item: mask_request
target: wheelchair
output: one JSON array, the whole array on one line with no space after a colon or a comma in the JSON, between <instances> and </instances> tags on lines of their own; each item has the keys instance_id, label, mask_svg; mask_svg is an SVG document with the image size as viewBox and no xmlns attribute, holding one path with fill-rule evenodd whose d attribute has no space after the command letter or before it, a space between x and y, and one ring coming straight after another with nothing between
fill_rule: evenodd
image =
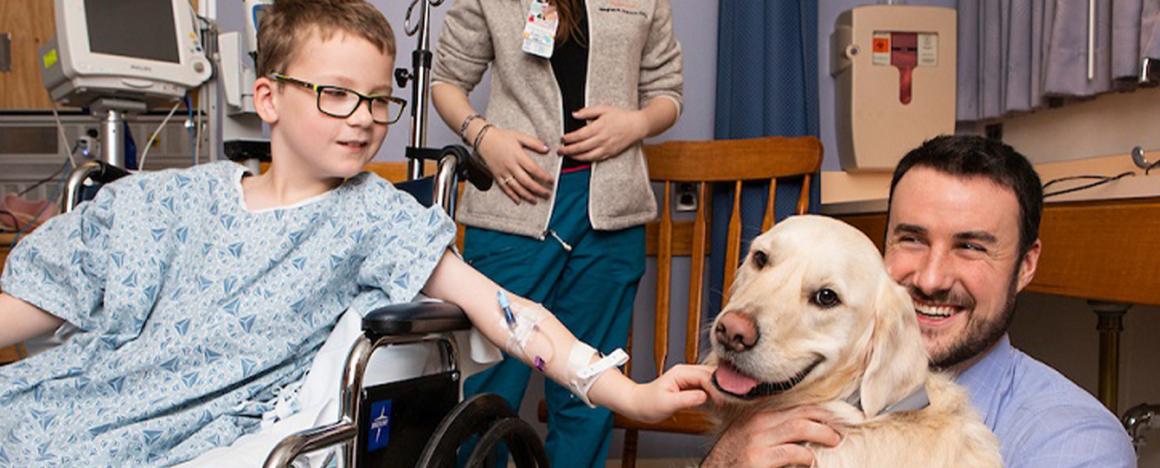
<instances>
[{"instance_id":1,"label":"wheelchair","mask_svg":"<svg viewBox=\"0 0 1160 468\"><path fill-rule=\"evenodd\" d=\"M281 440L268 455L263 466L269 468L290 466L299 455L337 446L344 467L452 467L465 460L468 467L480 467L494 464L492 453L499 444L505 444L517 467L548 467L546 451L535 430L518 416L502 398L487 393L459 402L461 372L458 368L458 349L451 333L472 328L465 314L458 306L441 302L415 302L379 308L366 314L361 323L362 332L348 353L344 367L339 396L340 416L337 422L295 433ZM451 146L438 150L409 151L408 157L437 160L438 164L435 176L399 183L396 187L409 193L426 206L438 205L453 214L459 178L464 177L479 185L491 184L487 176L468 163L469 153L461 146ZM381 347L430 342L438 347L444 370L433 374L364 388L365 371L372 354ZM100 161L89 161L77 167L68 177L61 212L69 212L79 203L95 194L97 187L128 175L127 171ZM476 440L475 449L469 454L460 453L459 447L469 440Z\"/></svg>"}]
</instances>

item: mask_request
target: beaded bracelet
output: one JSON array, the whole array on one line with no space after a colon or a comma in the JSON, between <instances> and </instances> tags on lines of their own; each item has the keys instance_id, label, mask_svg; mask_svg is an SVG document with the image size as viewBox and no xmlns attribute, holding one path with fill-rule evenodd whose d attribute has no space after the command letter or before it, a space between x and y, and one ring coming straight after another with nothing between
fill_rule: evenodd
<instances>
[{"instance_id":1,"label":"beaded bracelet","mask_svg":"<svg viewBox=\"0 0 1160 468\"><path fill-rule=\"evenodd\" d=\"M472 147L478 154L479 150L479 146L486 132L494 126L488 122L480 129L475 138L472 144Z\"/></svg>"},{"instance_id":2,"label":"beaded bracelet","mask_svg":"<svg viewBox=\"0 0 1160 468\"><path fill-rule=\"evenodd\" d=\"M462 140L466 143L467 139L466 136L466 132L470 124L474 120L482 117L477 113L472 113L463 120L465 121L462 122L458 133Z\"/></svg>"}]
</instances>

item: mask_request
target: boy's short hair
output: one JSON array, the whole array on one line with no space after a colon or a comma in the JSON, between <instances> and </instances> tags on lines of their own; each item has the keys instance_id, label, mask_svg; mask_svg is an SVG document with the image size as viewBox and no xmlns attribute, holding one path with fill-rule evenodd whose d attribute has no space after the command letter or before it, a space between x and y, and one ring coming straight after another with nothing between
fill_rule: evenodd
<instances>
[{"instance_id":1,"label":"boy's short hair","mask_svg":"<svg viewBox=\"0 0 1160 468\"><path fill-rule=\"evenodd\" d=\"M257 66L258 77L265 77L277 72L283 72L300 48L303 40L316 32L323 41L340 32L358 36L370 42L381 52L394 58L396 52L394 33L389 23L377 8L362 0L276 0L273 5L264 10L259 21Z\"/></svg>"},{"instance_id":2,"label":"boy's short hair","mask_svg":"<svg viewBox=\"0 0 1160 468\"><path fill-rule=\"evenodd\" d=\"M983 177L1013 192L1018 202L1021 218L1019 222L1020 232L1019 251L1020 259L1027 253L1038 238L1038 231L1043 211L1043 192L1040 178L1029 160L1009 145L975 135L943 135L928 140L904 156L895 169L891 183L888 210L893 201L894 189L905 174L914 167L926 167L947 175L963 177Z\"/></svg>"}]
</instances>

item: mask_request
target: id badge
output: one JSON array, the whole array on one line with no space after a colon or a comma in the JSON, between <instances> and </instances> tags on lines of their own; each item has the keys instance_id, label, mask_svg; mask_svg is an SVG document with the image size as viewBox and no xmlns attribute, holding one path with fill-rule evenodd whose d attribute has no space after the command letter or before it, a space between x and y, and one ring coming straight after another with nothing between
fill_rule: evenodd
<instances>
[{"instance_id":1,"label":"id badge","mask_svg":"<svg viewBox=\"0 0 1160 468\"><path fill-rule=\"evenodd\" d=\"M559 20L555 8L542 1L534 0L530 5L523 33L523 39L522 50L527 53L550 59L554 50L554 42Z\"/></svg>"}]
</instances>

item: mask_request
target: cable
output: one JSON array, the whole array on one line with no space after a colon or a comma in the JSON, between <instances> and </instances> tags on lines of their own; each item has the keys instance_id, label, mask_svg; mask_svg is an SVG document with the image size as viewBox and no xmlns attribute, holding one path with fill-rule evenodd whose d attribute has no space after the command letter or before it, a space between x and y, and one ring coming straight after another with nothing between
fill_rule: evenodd
<instances>
[{"instance_id":1,"label":"cable","mask_svg":"<svg viewBox=\"0 0 1160 468\"><path fill-rule=\"evenodd\" d=\"M1160 166L1160 160L1157 161L1149 164L1145 169L1145 175L1149 175L1150 171L1155 168L1159 166Z\"/></svg>"},{"instance_id":2,"label":"cable","mask_svg":"<svg viewBox=\"0 0 1160 468\"><path fill-rule=\"evenodd\" d=\"M194 126L195 119L194 118L194 110L192 106L192 102L189 94L188 93L182 98L187 111L186 118L184 125L191 147L196 146L196 130ZM197 165L199 162L196 155L193 155L192 165Z\"/></svg>"},{"instance_id":3,"label":"cable","mask_svg":"<svg viewBox=\"0 0 1160 468\"><path fill-rule=\"evenodd\" d=\"M1127 171L1114 176L1084 175L1063 177L1052 180L1043 185L1044 194L1044 198L1065 194L1088 189L1109 183L1120 179L1127 176L1134 176L1135 172ZM1054 192L1046 192L1048 187L1057 183L1064 182L1074 180L1096 180L1093 182L1075 187Z\"/></svg>"},{"instance_id":4,"label":"cable","mask_svg":"<svg viewBox=\"0 0 1160 468\"><path fill-rule=\"evenodd\" d=\"M10 244L10 248L15 246L19 238L27 229L30 226L43 215L49 204L46 204L24 226L20 226L20 217L6 209L0 210L4 213L13 218L15 230L3 230L4 233L15 234ZM48 177L37 182L31 186L18 193L18 196L22 196L62 174L71 161L71 157L80 146L79 140L69 152L70 159L63 161L59 169ZM55 195L48 198L51 199L59 198L64 182L64 179L62 179Z\"/></svg>"},{"instance_id":5,"label":"cable","mask_svg":"<svg viewBox=\"0 0 1160 468\"><path fill-rule=\"evenodd\" d=\"M177 101L173 106L165 117L152 134L147 143L137 166L137 170L144 170L145 168L146 159L158 134L163 130L170 119L174 114L181 104L181 101Z\"/></svg>"},{"instance_id":6,"label":"cable","mask_svg":"<svg viewBox=\"0 0 1160 468\"><path fill-rule=\"evenodd\" d=\"M65 134L63 124L58 113L55 100L52 104L51 110L58 130L58 134L60 138L64 148L69 148L68 140ZM68 154L68 159L73 169L77 168L77 164L73 157L72 150Z\"/></svg>"},{"instance_id":7,"label":"cable","mask_svg":"<svg viewBox=\"0 0 1160 468\"><path fill-rule=\"evenodd\" d=\"M18 228L20 224L20 218L14 213L7 209L0 208L0 216L6 216L12 219L12 226ZM19 232L15 229L9 229L0 227L0 233L9 234Z\"/></svg>"},{"instance_id":8,"label":"cable","mask_svg":"<svg viewBox=\"0 0 1160 468\"><path fill-rule=\"evenodd\" d=\"M21 236L26 233L28 228L32 226L32 223L26 223L23 227L19 227L13 234L14 234L9 246L10 249L16 246ZM57 187L57 191L53 196L48 198L50 200L55 199L59 199L64 188L65 182L67 175L61 178L60 182ZM48 207L52 205L51 203L46 203L31 219L36 220L41 219ZM70 153L70 161L71 159L71 151Z\"/></svg>"},{"instance_id":9,"label":"cable","mask_svg":"<svg viewBox=\"0 0 1160 468\"><path fill-rule=\"evenodd\" d=\"M69 161L67 158L56 171L51 175L38 181L32 185L17 193L17 195L22 196L26 194L57 177L69 165ZM79 140L70 151L70 155L76 152L76 150L81 146Z\"/></svg>"},{"instance_id":10,"label":"cable","mask_svg":"<svg viewBox=\"0 0 1160 468\"><path fill-rule=\"evenodd\" d=\"M200 150L202 138L202 112L201 107L204 103L204 100L200 100L199 107L195 120L195 130L194 155L194 160L200 163Z\"/></svg>"}]
</instances>

